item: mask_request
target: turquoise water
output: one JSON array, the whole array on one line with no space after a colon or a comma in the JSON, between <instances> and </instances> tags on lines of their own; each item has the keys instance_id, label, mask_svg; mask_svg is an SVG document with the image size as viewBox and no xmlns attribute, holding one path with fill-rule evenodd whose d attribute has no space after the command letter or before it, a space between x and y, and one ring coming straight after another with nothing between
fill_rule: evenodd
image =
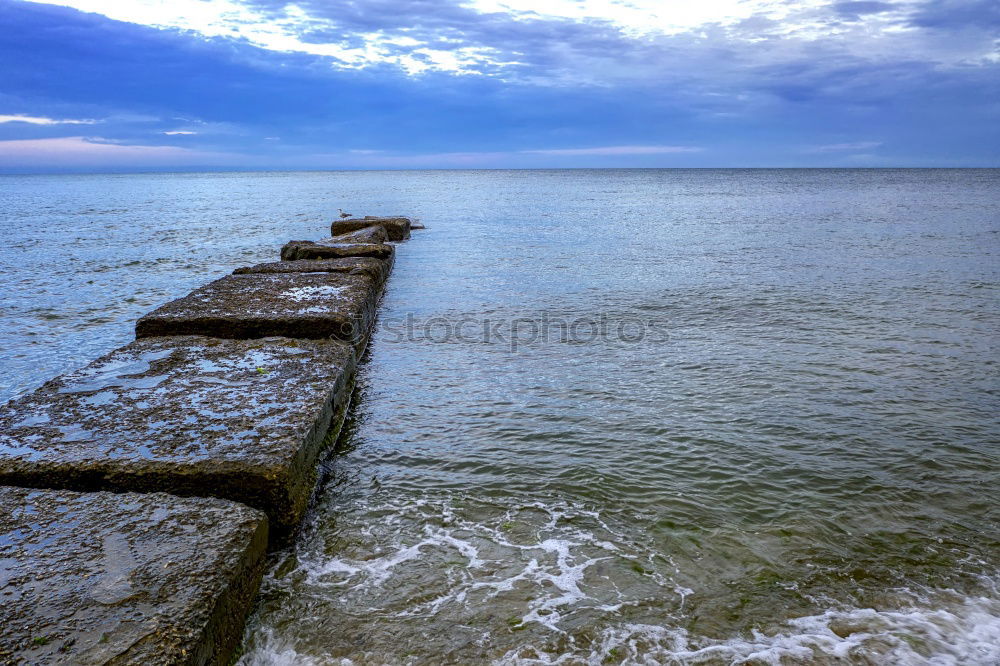
<instances>
[{"instance_id":1,"label":"turquoise water","mask_svg":"<svg viewBox=\"0 0 1000 666\"><path fill-rule=\"evenodd\" d=\"M1000 171L590 170L0 177L5 321L0 397L8 398L130 339L132 322L149 308L245 263L271 259L288 238L319 238L338 207L360 214L410 214L429 226L401 248L355 395L355 405L306 526L294 547L275 555L247 636L242 664L686 664L994 664L1000 662L1000 408L997 366L1000 316Z\"/></svg>"}]
</instances>

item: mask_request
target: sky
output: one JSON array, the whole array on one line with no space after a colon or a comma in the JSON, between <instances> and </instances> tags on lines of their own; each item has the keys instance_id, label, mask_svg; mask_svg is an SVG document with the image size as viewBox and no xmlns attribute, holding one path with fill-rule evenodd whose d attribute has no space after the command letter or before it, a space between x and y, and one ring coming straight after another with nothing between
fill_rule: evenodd
<instances>
[{"instance_id":1,"label":"sky","mask_svg":"<svg viewBox=\"0 0 1000 666\"><path fill-rule=\"evenodd\" d=\"M0 172L208 169L402 169L419 168L1000 166L1000 3L996 0L298 0L45 0L0 0Z\"/></svg>"}]
</instances>

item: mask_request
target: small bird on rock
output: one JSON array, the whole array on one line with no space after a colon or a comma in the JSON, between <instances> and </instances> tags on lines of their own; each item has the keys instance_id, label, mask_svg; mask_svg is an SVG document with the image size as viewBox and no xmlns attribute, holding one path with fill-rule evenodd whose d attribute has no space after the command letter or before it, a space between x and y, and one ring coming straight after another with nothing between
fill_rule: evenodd
<instances>
[{"instance_id":1,"label":"small bird on rock","mask_svg":"<svg viewBox=\"0 0 1000 666\"><path fill-rule=\"evenodd\" d=\"M343 209L338 208L339 214L341 219L343 219L348 218L354 216L350 213L347 213L343 211Z\"/></svg>"}]
</instances>

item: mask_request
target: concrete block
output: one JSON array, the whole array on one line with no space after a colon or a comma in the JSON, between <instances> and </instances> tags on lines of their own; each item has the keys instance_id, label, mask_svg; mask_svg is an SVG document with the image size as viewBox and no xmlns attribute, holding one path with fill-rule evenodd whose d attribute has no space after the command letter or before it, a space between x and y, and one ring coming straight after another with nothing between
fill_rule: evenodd
<instances>
[{"instance_id":1,"label":"concrete block","mask_svg":"<svg viewBox=\"0 0 1000 666\"><path fill-rule=\"evenodd\" d=\"M384 243L389 240L387 233L384 227L380 225L373 225L365 227L333 237L330 241L344 243Z\"/></svg>"},{"instance_id":2,"label":"concrete block","mask_svg":"<svg viewBox=\"0 0 1000 666\"><path fill-rule=\"evenodd\" d=\"M331 236L337 236L355 231L369 226L376 225L384 227L390 241L401 241L410 237L411 219L404 217L392 217L366 216L362 218L351 218L334 220L331 225Z\"/></svg>"},{"instance_id":3,"label":"concrete block","mask_svg":"<svg viewBox=\"0 0 1000 666\"><path fill-rule=\"evenodd\" d=\"M392 258L394 251L393 246L388 244L323 242L303 241L291 241L281 248L280 259L287 261L308 259L312 260L354 257L371 257L384 260Z\"/></svg>"},{"instance_id":4,"label":"concrete block","mask_svg":"<svg viewBox=\"0 0 1000 666\"><path fill-rule=\"evenodd\" d=\"M267 542L267 520L262 513L237 503L211 498L181 498L160 493L140 494L85 493L0 487L0 628L0 663L88 665L227 664L242 638L244 619L250 610L261 579Z\"/></svg>"},{"instance_id":5,"label":"concrete block","mask_svg":"<svg viewBox=\"0 0 1000 666\"><path fill-rule=\"evenodd\" d=\"M236 269L233 273L238 275L242 274L301 273L343 273L367 275L382 284L387 279L392 267L392 257L385 260L376 259L371 257L347 257L349 258L318 260L299 260L264 263Z\"/></svg>"},{"instance_id":6,"label":"concrete block","mask_svg":"<svg viewBox=\"0 0 1000 666\"><path fill-rule=\"evenodd\" d=\"M41 388L0 407L0 484L42 488L151 492L161 491L184 496L213 496L241 502L268 513L273 540L281 542L294 531L302 517L315 484L317 466L322 449L335 439L350 398L356 366L355 348L341 341L276 339L236 340L186 336L142 339L110 353L79 370L50 380Z\"/></svg>"},{"instance_id":7,"label":"concrete block","mask_svg":"<svg viewBox=\"0 0 1000 666\"><path fill-rule=\"evenodd\" d=\"M241 274L224 277L195 290L186 296L168 303L139 319L136 325L136 338L172 335L204 335L223 338L245 339L273 336L296 338L335 338L362 345L373 321L382 284L368 275L336 272Z\"/></svg>"}]
</instances>

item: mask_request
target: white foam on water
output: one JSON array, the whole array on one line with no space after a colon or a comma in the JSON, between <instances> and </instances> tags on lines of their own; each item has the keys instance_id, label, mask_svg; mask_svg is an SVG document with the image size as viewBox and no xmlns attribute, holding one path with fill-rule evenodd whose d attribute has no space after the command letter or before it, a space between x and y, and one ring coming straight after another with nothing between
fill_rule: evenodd
<instances>
[{"instance_id":1,"label":"white foam on water","mask_svg":"<svg viewBox=\"0 0 1000 666\"><path fill-rule=\"evenodd\" d=\"M331 584L323 579L327 575L334 573L346 574L348 579L358 576L362 577L364 586L379 587L392 576L392 570L399 564L419 557L421 549L430 543L423 541L415 545L400 549L389 556L377 558L364 562L359 561L352 563L336 558L328 561L317 567L303 567L307 573L309 582L314 585ZM342 581L333 585L343 585L349 581Z\"/></svg>"},{"instance_id":2,"label":"white foam on water","mask_svg":"<svg viewBox=\"0 0 1000 666\"><path fill-rule=\"evenodd\" d=\"M559 634L566 613L581 607L608 609L629 605L627 593L603 589L600 598L592 596L585 583L593 566L606 560L635 561L638 554L621 550L627 541L603 522L599 513L574 506L535 502L499 508L488 521L459 518L452 503L420 499L397 507L381 505L380 517L357 527L367 545L351 556L341 551L332 556L323 548L305 548L298 553L298 569L309 586L335 588L370 609L378 608L398 618L453 614L458 606L475 611L499 597L525 589L534 591L507 622L512 628L536 624ZM441 570L437 593L404 605L392 599L392 589L417 575L428 565ZM690 590L679 587L663 575L650 571L646 575L666 592L674 590L681 603ZM514 536L510 531L515 523L527 529L531 536ZM418 533L419 541L406 543L404 535ZM501 601L502 607L511 607L509 601Z\"/></svg>"},{"instance_id":3,"label":"white foam on water","mask_svg":"<svg viewBox=\"0 0 1000 666\"><path fill-rule=\"evenodd\" d=\"M478 556L478 550L473 544L455 537L443 530L425 525L425 538L415 544L397 549L383 556L365 560L350 561L339 558L333 558L320 562L304 557L300 566L306 572L308 583L315 585L343 585L353 582L352 578L359 578L359 587L380 587L393 576L393 571L398 565L420 558L423 550L432 547L452 547L468 559L468 567L473 569L482 566L483 562ZM345 580L331 581L327 578L332 574L344 574Z\"/></svg>"},{"instance_id":4,"label":"white foam on water","mask_svg":"<svg viewBox=\"0 0 1000 666\"><path fill-rule=\"evenodd\" d=\"M580 589L586 570L592 565L607 558L588 558L578 563L572 562L571 548L580 544L564 539L549 538L533 547L522 546L524 549L537 548L556 556L555 571L551 572L539 566L537 560L532 559L524 571L513 579L529 580L541 589L546 581L551 584L560 593L546 597L541 597L529 603L529 612L522 616L521 623L537 622L555 631L560 631L558 624L562 618L559 608L570 607L590 597ZM510 589L511 585L504 585L504 589Z\"/></svg>"},{"instance_id":5,"label":"white foam on water","mask_svg":"<svg viewBox=\"0 0 1000 666\"><path fill-rule=\"evenodd\" d=\"M340 527L335 548L328 547L322 529L296 550L296 574L270 580L278 587L306 585L305 594L324 601L317 607L355 623L365 616L400 640L400 645L383 645L372 653L351 655L359 664L434 663L423 631L440 633L443 647L454 630L458 644L471 640L472 626L484 629L476 644L484 652L474 663L494 663L500 666L565 664L655 664L730 665L849 664L921 666L997 666L1000 662L1000 594L966 598L951 590L900 591L891 608L875 609L838 607L835 600L813 600L826 612L782 621L780 614L758 632L718 639L686 631L685 599L694 592L673 580L677 564L653 545L633 541L627 531L608 524L599 513L566 504L527 503L503 506L452 498L380 503L365 508L364 521ZM266 617L262 626L251 633L251 650L240 664L342 664L338 661L315 662L294 652L308 645L319 651L328 639L292 628L280 633L286 644L275 640Z\"/></svg>"},{"instance_id":6,"label":"white foam on water","mask_svg":"<svg viewBox=\"0 0 1000 666\"><path fill-rule=\"evenodd\" d=\"M353 662L348 659L320 660L311 656L303 654L297 651L288 643L277 638L271 629L265 629L256 638L254 647L241 656L237 662L237 666L353 666Z\"/></svg>"},{"instance_id":7,"label":"white foam on water","mask_svg":"<svg viewBox=\"0 0 1000 666\"><path fill-rule=\"evenodd\" d=\"M511 651L495 662L496 666L514 666L572 664L602 665L607 663L647 665L674 664L706 665L710 664L787 666L791 664L883 664L895 666L995 666L1000 663L1000 599L968 598L964 603L952 609L911 609L891 611L877 611L873 609L831 610L820 614L787 620L784 630L771 634L755 632L750 636L719 640L691 636L684 629L642 624L625 624L604 630L600 638L588 653L550 653L543 647L526 645Z\"/></svg>"},{"instance_id":8,"label":"white foam on water","mask_svg":"<svg viewBox=\"0 0 1000 666\"><path fill-rule=\"evenodd\" d=\"M434 543L441 545L449 545L455 548L458 552L469 560L468 567L474 569L482 567L485 563L479 556L479 551L477 547L467 541L455 537L442 529L435 530L429 529L433 534Z\"/></svg>"}]
</instances>

